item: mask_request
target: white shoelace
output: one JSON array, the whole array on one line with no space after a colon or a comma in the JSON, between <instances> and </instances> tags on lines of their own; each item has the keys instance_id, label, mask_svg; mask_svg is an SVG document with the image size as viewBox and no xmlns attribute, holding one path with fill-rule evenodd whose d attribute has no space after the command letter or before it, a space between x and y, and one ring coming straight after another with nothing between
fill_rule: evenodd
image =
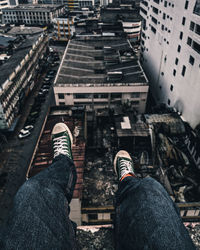
<instances>
[{"instance_id":1,"label":"white shoelace","mask_svg":"<svg viewBox=\"0 0 200 250\"><path fill-rule=\"evenodd\" d=\"M129 160L121 159L119 165L120 163L120 168L121 176L122 176L128 173L133 173L133 168L132 164Z\"/></svg>"},{"instance_id":2,"label":"white shoelace","mask_svg":"<svg viewBox=\"0 0 200 250\"><path fill-rule=\"evenodd\" d=\"M66 138L66 136L60 136L62 137L55 138L53 139L54 149L54 158L60 154L63 154L68 156L69 158L71 155L70 150L71 150Z\"/></svg>"}]
</instances>

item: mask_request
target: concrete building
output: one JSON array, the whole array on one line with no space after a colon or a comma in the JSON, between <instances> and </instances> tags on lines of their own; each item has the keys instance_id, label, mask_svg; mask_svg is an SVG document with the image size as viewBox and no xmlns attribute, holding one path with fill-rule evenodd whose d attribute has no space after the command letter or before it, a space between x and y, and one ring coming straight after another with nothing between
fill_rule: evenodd
<instances>
[{"instance_id":1,"label":"concrete building","mask_svg":"<svg viewBox=\"0 0 200 250\"><path fill-rule=\"evenodd\" d=\"M53 19L54 33L54 39L60 41L68 41L69 38L74 35L75 29L73 21L73 17L58 17L60 18L55 18Z\"/></svg>"},{"instance_id":2,"label":"concrete building","mask_svg":"<svg viewBox=\"0 0 200 250\"><path fill-rule=\"evenodd\" d=\"M54 84L54 90L56 105L68 105L72 106L77 104L86 106L87 111L91 111L95 109L99 109L107 107L112 107L122 103L130 106L135 110L141 113L145 112L146 103L148 91L148 81L136 57L133 56L133 52L129 42L127 40L115 37L101 37L87 36L87 40L70 40L67 46L59 69Z\"/></svg>"},{"instance_id":3,"label":"concrete building","mask_svg":"<svg viewBox=\"0 0 200 250\"><path fill-rule=\"evenodd\" d=\"M200 0L180 0L172 1L150 0L148 1L142 1L140 13L143 18L143 25L141 47L141 62L150 81L150 89L157 103L164 103L176 108L176 110L180 112L185 120L188 121L193 128L200 122L200 98L199 100L200 87L199 83L200 79L200 63Z\"/></svg>"},{"instance_id":4,"label":"concrete building","mask_svg":"<svg viewBox=\"0 0 200 250\"><path fill-rule=\"evenodd\" d=\"M45 5L39 4L35 5L29 4L19 5L15 7L11 8L6 8L2 10L2 22L6 24L12 24L10 23L16 24L39 25L44 25L51 24L54 17L55 18L64 13L64 5Z\"/></svg>"},{"instance_id":5,"label":"concrete building","mask_svg":"<svg viewBox=\"0 0 200 250\"><path fill-rule=\"evenodd\" d=\"M24 102L25 98L34 85L34 79L36 75L40 65L40 59L42 59L46 51L48 40L48 36L42 34L38 36L29 37L25 40L13 51L13 55L2 65L0 67L0 129L6 130L11 129L16 123Z\"/></svg>"},{"instance_id":6,"label":"concrete building","mask_svg":"<svg viewBox=\"0 0 200 250\"><path fill-rule=\"evenodd\" d=\"M119 5L110 7L106 7L102 8L100 13L102 22L107 24L109 25L114 22L116 22L114 23L120 22L122 27L123 32L125 33L128 39L134 42L135 42L140 40L141 26L141 17L140 17L138 9L134 7L130 4L121 4ZM112 29L113 29L114 32L114 26Z\"/></svg>"}]
</instances>

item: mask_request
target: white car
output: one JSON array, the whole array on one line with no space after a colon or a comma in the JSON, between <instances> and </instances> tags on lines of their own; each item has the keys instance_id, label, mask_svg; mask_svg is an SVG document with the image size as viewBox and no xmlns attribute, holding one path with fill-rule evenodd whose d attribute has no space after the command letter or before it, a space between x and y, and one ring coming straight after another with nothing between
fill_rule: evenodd
<instances>
[{"instance_id":1,"label":"white car","mask_svg":"<svg viewBox=\"0 0 200 250\"><path fill-rule=\"evenodd\" d=\"M35 127L32 125L28 125L24 127L24 130L26 130L30 131Z\"/></svg>"},{"instance_id":2,"label":"white car","mask_svg":"<svg viewBox=\"0 0 200 250\"><path fill-rule=\"evenodd\" d=\"M19 134L18 137L20 139L27 137L31 134L29 130L21 129Z\"/></svg>"}]
</instances>

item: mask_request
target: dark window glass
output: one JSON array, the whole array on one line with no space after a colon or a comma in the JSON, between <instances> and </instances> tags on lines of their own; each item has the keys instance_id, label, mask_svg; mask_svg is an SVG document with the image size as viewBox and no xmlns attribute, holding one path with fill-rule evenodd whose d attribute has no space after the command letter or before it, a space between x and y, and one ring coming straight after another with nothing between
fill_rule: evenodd
<instances>
[{"instance_id":1,"label":"dark window glass","mask_svg":"<svg viewBox=\"0 0 200 250\"><path fill-rule=\"evenodd\" d=\"M200 0L196 0L196 1L193 13L199 15L200 17Z\"/></svg>"},{"instance_id":2,"label":"dark window glass","mask_svg":"<svg viewBox=\"0 0 200 250\"><path fill-rule=\"evenodd\" d=\"M192 65L194 65L195 60L193 56L192 58L191 54L189 58L189 63Z\"/></svg>"},{"instance_id":3,"label":"dark window glass","mask_svg":"<svg viewBox=\"0 0 200 250\"><path fill-rule=\"evenodd\" d=\"M182 25L185 25L186 18L184 16L182 20Z\"/></svg>"},{"instance_id":4,"label":"dark window glass","mask_svg":"<svg viewBox=\"0 0 200 250\"><path fill-rule=\"evenodd\" d=\"M169 106L171 102L169 98L168 100L168 104Z\"/></svg>"},{"instance_id":5,"label":"dark window glass","mask_svg":"<svg viewBox=\"0 0 200 250\"><path fill-rule=\"evenodd\" d=\"M176 70L174 68L173 73L173 75L176 76Z\"/></svg>"},{"instance_id":6,"label":"dark window glass","mask_svg":"<svg viewBox=\"0 0 200 250\"><path fill-rule=\"evenodd\" d=\"M59 99L64 99L64 94L63 93L59 93L58 96Z\"/></svg>"},{"instance_id":7,"label":"dark window glass","mask_svg":"<svg viewBox=\"0 0 200 250\"><path fill-rule=\"evenodd\" d=\"M181 50L181 46L179 44L177 50L179 53Z\"/></svg>"},{"instance_id":8,"label":"dark window glass","mask_svg":"<svg viewBox=\"0 0 200 250\"><path fill-rule=\"evenodd\" d=\"M193 41L193 46L192 46L195 51L200 54L200 44L196 43L198 42Z\"/></svg>"},{"instance_id":9,"label":"dark window glass","mask_svg":"<svg viewBox=\"0 0 200 250\"><path fill-rule=\"evenodd\" d=\"M183 32L180 32L180 35L179 37L182 41L183 37Z\"/></svg>"},{"instance_id":10,"label":"dark window glass","mask_svg":"<svg viewBox=\"0 0 200 250\"><path fill-rule=\"evenodd\" d=\"M164 7L167 7L167 1L164 2Z\"/></svg>"},{"instance_id":11,"label":"dark window glass","mask_svg":"<svg viewBox=\"0 0 200 250\"><path fill-rule=\"evenodd\" d=\"M166 19L166 15L167 14L163 13L163 19Z\"/></svg>"},{"instance_id":12,"label":"dark window glass","mask_svg":"<svg viewBox=\"0 0 200 250\"><path fill-rule=\"evenodd\" d=\"M199 36L200 34L200 25L196 24L195 30L195 34L196 32Z\"/></svg>"},{"instance_id":13,"label":"dark window glass","mask_svg":"<svg viewBox=\"0 0 200 250\"><path fill-rule=\"evenodd\" d=\"M170 88L171 91L173 91L173 85L171 85Z\"/></svg>"},{"instance_id":14,"label":"dark window glass","mask_svg":"<svg viewBox=\"0 0 200 250\"><path fill-rule=\"evenodd\" d=\"M187 0L185 3L185 9L188 9L189 1Z\"/></svg>"},{"instance_id":15,"label":"dark window glass","mask_svg":"<svg viewBox=\"0 0 200 250\"><path fill-rule=\"evenodd\" d=\"M192 39L189 37L188 36L187 43L190 47L192 44Z\"/></svg>"},{"instance_id":16,"label":"dark window glass","mask_svg":"<svg viewBox=\"0 0 200 250\"><path fill-rule=\"evenodd\" d=\"M178 65L179 59L177 57L175 60L175 64Z\"/></svg>"},{"instance_id":17,"label":"dark window glass","mask_svg":"<svg viewBox=\"0 0 200 250\"><path fill-rule=\"evenodd\" d=\"M192 22L190 24L190 30L192 30L193 32L195 25L195 24L196 23Z\"/></svg>"},{"instance_id":18,"label":"dark window glass","mask_svg":"<svg viewBox=\"0 0 200 250\"><path fill-rule=\"evenodd\" d=\"M185 64L184 66L183 64L182 73L181 72L182 76L185 76L186 68Z\"/></svg>"}]
</instances>

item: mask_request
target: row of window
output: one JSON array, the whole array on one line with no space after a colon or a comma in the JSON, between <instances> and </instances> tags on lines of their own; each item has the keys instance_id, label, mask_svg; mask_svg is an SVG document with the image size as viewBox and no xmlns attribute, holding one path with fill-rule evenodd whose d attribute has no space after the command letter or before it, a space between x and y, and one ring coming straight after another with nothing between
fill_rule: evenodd
<instances>
[{"instance_id":1,"label":"row of window","mask_svg":"<svg viewBox=\"0 0 200 250\"><path fill-rule=\"evenodd\" d=\"M74 98L77 99L88 99L92 98L92 94L88 93L76 93L78 94L74 94ZM98 99L104 99L109 97L108 93L94 93L93 96L93 98ZM111 93L111 98L122 98L122 93ZM133 92L132 94L131 92L131 97L134 98L138 98L140 97L140 93L138 92ZM63 99L65 98L65 94L63 93L58 93L58 97L59 99ZM69 95L71 94L66 94Z\"/></svg>"}]
</instances>

